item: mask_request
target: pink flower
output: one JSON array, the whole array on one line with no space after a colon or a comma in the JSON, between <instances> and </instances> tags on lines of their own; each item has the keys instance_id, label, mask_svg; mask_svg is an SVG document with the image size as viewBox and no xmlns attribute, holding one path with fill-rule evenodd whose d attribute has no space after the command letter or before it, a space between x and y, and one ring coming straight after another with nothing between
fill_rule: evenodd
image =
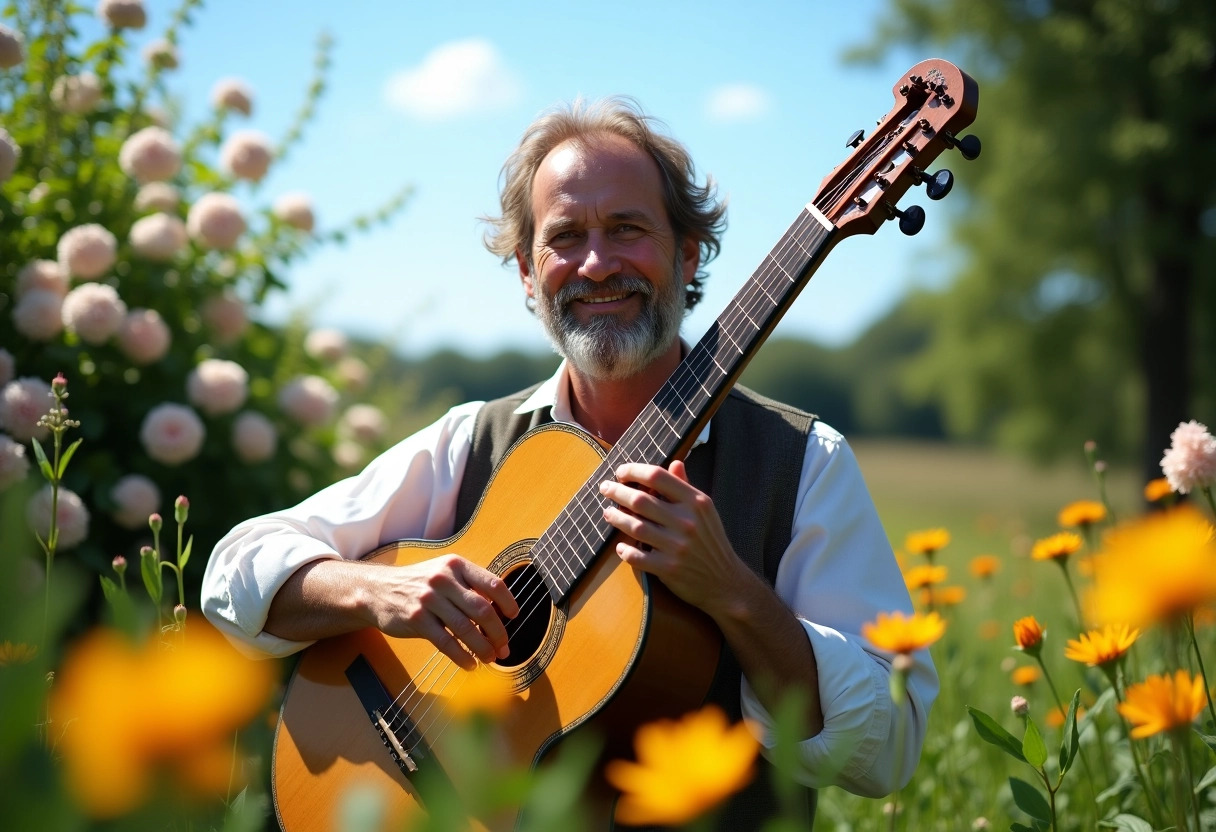
<instances>
[{"instance_id":1,"label":"pink flower","mask_svg":"<svg viewBox=\"0 0 1216 832\"><path fill-rule=\"evenodd\" d=\"M187 228L191 237L204 247L223 250L231 249L246 229L246 223L241 213L239 204L235 198L225 193L212 192L201 196L190 208L187 217Z\"/></svg>"},{"instance_id":2,"label":"pink flower","mask_svg":"<svg viewBox=\"0 0 1216 832\"><path fill-rule=\"evenodd\" d=\"M134 205L137 211L143 212L153 210L169 213L175 212L181 200L179 191L173 186L164 182L151 182L140 188L135 198Z\"/></svg>"},{"instance_id":3,"label":"pink flower","mask_svg":"<svg viewBox=\"0 0 1216 832\"><path fill-rule=\"evenodd\" d=\"M0 127L0 183L9 179L15 170L20 154L20 147L6 130Z\"/></svg>"},{"instance_id":4,"label":"pink flower","mask_svg":"<svg viewBox=\"0 0 1216 832\"><path fill-rule=\"evenodd\" d=\"M69 229L59 239L57 249L60 266L67 275L87 280L93 280L104 274L115 263L117 251L117 241L112 233L99 224L86 224Z\"/></svg>"},{"instance_id":5,"label":"pink flower","mask_svg":"<svg viewBox=\"0 0 1216 832\"><path fill-rule=\"evenodd\" d=\"M344 469L355 469L362 464L364 457L364 448L356 442L349 440L343 440L336 443L332 451L332 458L337 465Z\"/></svg>"},{"instance_id":6,"label":"pink flower","mask_svg":"<svg viewBox=\"0 0 1216 832\"><path fill-rule=\"evenodd\" d=\"M1216 483L1216 440L1204 425L1194 420L1180 424L1171 435L1171 443L1160 462L1162 469L1172 489L1177 493L1188 494L1192 489L1209 487Z\"/></svg>"},{"instance_id":7,"label":"pink flower","mask_svg":"<svg viewBox=\"0 0 1216 832\"><path fill-rule=\"evenodd\" d=\"M179 65L179 57L176 48L166 40L162 39L148 43L143 49L141 54L150 65L160 69L176 69Z\"/></svg>"},{"instance_id":8,"label":"pink flower","mask_svg":"<svg viewBox=\"0 0 1216 832\"><path fill-rule=\"evenodd\" d=\"M0 391L0 426L18 441L26 442L33 438L44 439L49 433L49 429L38 425L38 420L48 412L52 404L50 385L38 378L25 377L8 382Z\"/></svg>"},{"instance_id":9,"label":"pink flower","mask_svg":"<svg viewBox=\"0 0 1216 832\"><path fill-rule=\"evenodd\" d=\"M341 331L330 329L318 329L310 332L306 337L304 343L305 352L310 356L320 361L328 363L336 361L345 355L348 349L348 339Z\"/></svg>"},{"instance_id":10,"label":"pink flower","mask_svg":"<svg viewBox=\"0 0 1216 832\"><path fill-rule=\"evenodd\" d=\"M294 378L280 390L278 397L279 406L289 417L302 426L311 428L323 426L332 419L339 397L337 391L323 378L313 375L306 375Z\"/></svg>"},{"instance_id":11,"label":"pink flower","mask_svg":"<svg viewBox=\"0 0 1216 832\"><path fill-rule=\"evenodd\" d=\"M356 404L348 408L342 416L341 425L342 432L363 443L373 443L382 438L386 429L386 419L384 413L377 407L366 404Z\"/></svg>"},{"instance_id":12,"label":"pink flower","mask_svg":"<svg viewBox=\"0 0 1216 832\"><path fill-rule=\"evenodd\" d=\"M8 69L19 65L24 59L24 53L23 48L24 38L19 32L0 23L0 69Z\"/></svg>"},{"instance_id":13,"label":"pink flower","mask_svg":"<svg viewBox=\"0 0 1216 832\"><path fill-rule=\"evenodd\" d=\"M165 213L153 213L136 221L130 229L129 240L136 254L151 261L162 262L170 261L187 247L188 241L186 226L179 217Z\"/></svg>"},{"instance_id":14,"label":"pink flower","mask_svg":"<svg viewBox=\"0 0 1216 832\"><path fill-rule=\"evenodd\" d=\"M120 150L118 158L120 169L141 184L167 180L176 175L180 169L182 160L181 150L171 134L162 127L152 126L139 130L126 139Z\"/></svg>"},{"instance_id":15,"label":"pink flower","mask_svg":"<svg viewBox=\"0 0 1216 832\"><path fill-rule=\"evenodd\" d=\"M0 491L24 479L29 473L30 465L24 445L0 433Z\"/></svg>"},{"instance_id":16,"label":"pink flower","mask_svg":"<svg viewBox=\"0 0 1216 832\"><path fill-rule=\"evenodd\" d=\"M152 459L167 465L176 465L193 459L201 449L205 434L203 422L191 408L173 403L163 403L151 409L143 421L140 432L140 438L145 450Z\"/></svg>"},{"instance_id":17,"label":"pink flower","mask_svg":"<svg viewBox=\"0 0 1216 832\"><path fill-rule=\"evenodd\" d=\"M18 332L33 341L49 341L63 331L62 311L63 299L53 291L39 289L24 293L14 307L12 313L14 326Z\"/></svg>"},{"instance_id":18,"label":"pink flower","mask_svg":"<svg viewBox=\"0 0 1216 832\"><path fill-rule=\"evenodd\" d=\"M64 325L74 332L86 343L96 345L103 344L119 330L127 313L127 308L112 285L97 283L85 283L70 291L63 301L62 318Z\"/></svg>"},{"instance_id":19,"label":"pink flower","mask_svg":"<svg viewBox=\"0 0 1216 832\"><path fill-rule=\"evenodd\" d=\"M136 309L130 311L123 320L118 333L119 347L130 360L137 365L144 366L160 360L167 352L171 343L171 332L158 311L151 309Z\"/></svg>"},{"instance_id":20,"label":"pink flower","mask_svg":"<svg viewBox=\"0 0 1216 832\"><path fill-rule=\"evenodd\" d=\"M274 204L272 211L275 216L285 224L305 232L312 232L315 224L315 216L311 199L308 195L301 193L290 193L282 195Z\"/></svg>"},{"instance_id":21,"label":"pink flower","mask_svg":"<svg viewBox=\"0 0 1216 832\"><path fill-rule=\"evenodd\" d=\"M100 80L93 73L85 72L78 75L66 75L58 77L52 87L51 94L52 102L62 111L69 114L86 114L93 111L100 101L102 92Z\"/></svg>"},{"instance_id":22,"label":"pink flower","mask_svg":"<svg viewBox=\"0 0 1216 832\"><path fill-rule=\"evenodd\" d=\"M142 29L146 24L147 18L142 0L101 0L97 9L98 16L102 19L113 29Z\"/></svg>"},{"instance_id":23,"label":"pink flower","mask_svg":"<svg viewBox=\"0 0 1216 832\"><path fill-rule=\"evenodd\" d=\"M219 80L212 89L211 98L214 108L221 110L227 109L236 111L246 116L250 116L252 109L252 92L249 86L242 80L233 78L228 78Z\"/></svg>"},{"instance_id":24,"label":"pink flower","mask_svg":"<svg viewBox=\"0 0 1216 832\"><path fill-rule=\"evenodd\" d=\"M340 360L336 370L340 382L346 389L357 392L361 391L366 387L369 380L370 370L364 361L351 355Z\"/></svg>"},{"instance_id":25,"label":"pink flower","mask_svg":"<svg viewBox=\"0 0 1216 832\"><path fill-rule=\"evenodd\" d=\"M147 526L150 515L158 511L161 499L160 491L154 482L146 476L135 474L129 474L120 478L110 491L110 497L116 506L112 516L119 525L129 529L139 529Z\"/></svg>"},{"instance_id":26,"label":"pink flower","mask_svg":"<svg viewBox=\"0 0 1216 832\"><path fill-rule=\"evenodd\" d=\"M272 141L263 133L253 130L242 130L234 133L226 140L220 151L220 164L222 168L237 178L250 181L260 181L267 172L273 156Z\"/></svg>"},{"instance_id":27,"label":"pink flower","mask_svg":"<svg viewBox=\"0 0 1216 832\"><path fill-rule=\"evenodd\" d=\"M56 516L58 531L57 549L61 550L73 547L85 540L88 534L90 515L81 498L70 490L60 487L58 493ZM51 486L47 485L34 494L29 500L26 513L28 522L45 541L50 531L53 495Z\"/></svg>"},{"instance_id":28,"label":"pink flower","mask_svg":"<svg viewBox=\"0 0 1216 832\"><path fill-rule=\"evenodd\" d=\"M277 431L271 421L261 413L254 411L244 411L234 421L232 439L233 447L237 455L243 462L251 464L269 459L274 455L278 436Z\"/></svg>"},{"instance_id":29,"label":"pink flower","mask_svg":"<svg viewBox=\"0 0 1216 832\"><path fill-rule=\"evenodd\" d=\"M234 412L243 405L248 395L248 374L244 368L232 361L217 359L206 359L190 372L187 379L187 393L189 401L208 415L213 416Z\"/></svg>"},{"instance_id":30,"label":"pink flower","mask_svg":"<svg viewBox=\"0 0 1216 832\"><path fill-rule=\"evenodd\" d=\"M239 339L249 324L244 302L230 290L226 289L221 294L210 297L204 302L201 313L204 321L211 330L219 344L229 344Z\"/></svg>"},{"instance_id":31,"label":"pink flower","mask_svg":"<svg viewBox=\"0 0 1216 832\"><path fill-rule=\"evenodd\" d=\"M0 347L0 388L2 388L14 378L15 370L15 361L11 353L6 349Z\"/></svg>"},{"instance_id":32,"label":"pink flower","mask_svg":"<svg viewBox=\"0 0 1216 832\"><path fill-rule=\"evenodd\" d=\"M27 292L33 290L46 290L54 292L61 298L66 294L69 288L69 280L57 261L48 260L36 260L29 263L18 272L16 288L17 297L21 297Z\"/></svg>"}]
</instances>

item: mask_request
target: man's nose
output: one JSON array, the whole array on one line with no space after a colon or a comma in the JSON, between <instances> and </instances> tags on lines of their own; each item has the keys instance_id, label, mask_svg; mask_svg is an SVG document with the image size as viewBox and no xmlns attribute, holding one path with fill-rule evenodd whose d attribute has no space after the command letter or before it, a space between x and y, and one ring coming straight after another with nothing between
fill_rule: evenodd
<instances>
[{"instance_id":1,"label":"man's nose","mask_svg":"<svg viewBox=\"0 0 1216 832\"><path fill-rule=\"evenodd\" d=\"M606 236L592 234L588 239L588 245L578 272L580 277L596 281L604 280L620 271L620 261L610 241Z\"/></svg>"}]
</instances>

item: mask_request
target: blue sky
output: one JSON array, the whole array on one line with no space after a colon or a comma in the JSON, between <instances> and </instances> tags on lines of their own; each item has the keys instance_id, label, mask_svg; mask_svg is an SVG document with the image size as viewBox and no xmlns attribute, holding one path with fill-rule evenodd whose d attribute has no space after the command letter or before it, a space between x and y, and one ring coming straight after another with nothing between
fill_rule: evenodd
<instances>
[{"instance_id":1,"label":"blue sky","mask_svg":"<svg viewBox=\"0 0 1216 832\"><path fill-rule=\"evenodd\" d=\"M844 138L856 128L869 128L892 107L891 85L922 55L901 54L876 67L845 65L841 53L868 38L885 5L879 0L834 4L803 2L624 2L610 3L491 2L413 3L224 0L207 4L180 38L181 67L170 75L170 87L184 98L187 124L204 115L211 86L222 77L239 77L254 88L254 114L229 123L281 136L303 98L317 35L326 30L335 38L330 86L305 139L254 191L237 191L248 204L265 205L285 191L305 191L314 198L321 227L332 226L381 202L406 183L417 188L409 207L389 225L317 253L286 275L293 289L265 310L274 319L305 309L316 324L388 340L405 354L419 354L447 345L480 355L505 347L544 350L548 345L524 305L517 274L483 250L478 216L495 211L499 169L526 126L539 111L578 95L632 94L690 148L700 172L712 175L730 204L723 254L711 264L705 302L685 323L685 336L695 341L815 192L822 178L845 157ZM890 224L874 236L849 239L836 248L777 331L840 344L884 312L912 285L929 283L944 272L947 201L930 206L926 232L906 239ZM160 34L175 4L150 0L150 25L134 39L140 44Z\"/></svg>"}]
</instances>

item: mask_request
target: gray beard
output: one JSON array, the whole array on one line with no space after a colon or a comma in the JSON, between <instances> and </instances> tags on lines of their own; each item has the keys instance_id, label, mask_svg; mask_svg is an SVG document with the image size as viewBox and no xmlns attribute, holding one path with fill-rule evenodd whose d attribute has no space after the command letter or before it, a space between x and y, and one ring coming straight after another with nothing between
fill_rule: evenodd
<instances>
[{"instance_id":1,"label":"gray beard","mask_svg":"<svg viewBox=\"0 0 1216 832\"><path fill-rule=\"evenodd\" d=\"M565 284L552 298L541 291L536 292L535 311L556 351L580 372L595 379L617 381L636 375L671 346L678 336L685 309L685 303L677 268L673 267L670 281L658 287L638 277L614 276L601 282L582 280ZM643 309L634 321L623 322L611 315L596 315L586 324L580 323L572 309L572 303L596 293L634 292L642 296Z\"/></svg>"}]
</instances>

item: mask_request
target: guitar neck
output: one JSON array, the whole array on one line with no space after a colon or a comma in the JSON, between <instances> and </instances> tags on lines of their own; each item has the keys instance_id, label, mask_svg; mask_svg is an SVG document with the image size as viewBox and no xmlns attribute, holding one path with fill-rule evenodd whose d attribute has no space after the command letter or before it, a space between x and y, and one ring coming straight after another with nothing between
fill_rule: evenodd
<instances>
[{"instance_id":1,"label":"guitar neck","mask_svg":"<svg viewBox=\"0 0 1216 832\"><path fill-rule=\"evenodd\" d=\"M593 474L533 547L532 557L544 576L554 602L561 603L616 531L602 517L608 502L599 492L599 482L614 478L614 470L625 461L664 465L687 455L695 441L747 365L839 238L831 223L809 207L802 212L618 442Z\"/></svg>"}]
</instances>

